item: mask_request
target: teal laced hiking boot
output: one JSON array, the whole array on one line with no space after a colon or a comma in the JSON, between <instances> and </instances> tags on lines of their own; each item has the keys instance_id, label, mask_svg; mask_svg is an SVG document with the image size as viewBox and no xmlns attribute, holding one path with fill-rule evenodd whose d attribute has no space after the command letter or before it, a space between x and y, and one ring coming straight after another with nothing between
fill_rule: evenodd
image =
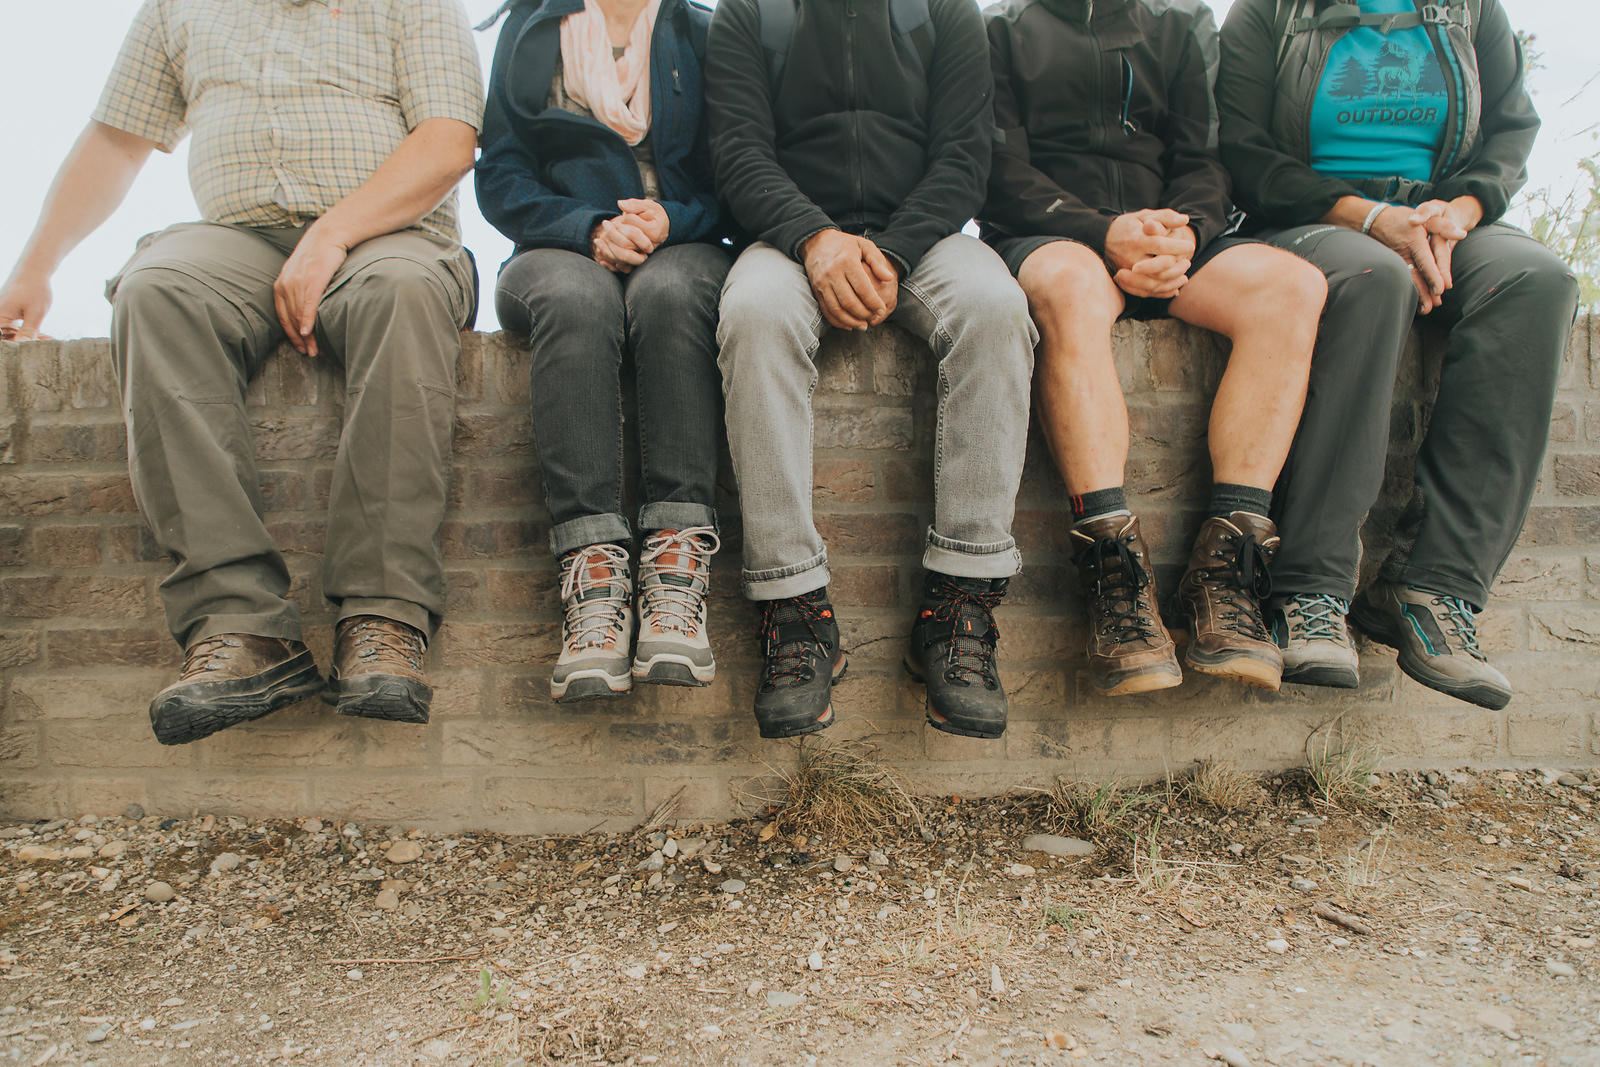
<instances>
[{"instance_id":1,"label":"teal laced hiking boot","mask_svg":"<svg viewBox=\"0 0 1600 1067\"><path fill-rule=\"evenodd\" d=\"M1350 621L1370 638L1397 649L1400 670L1424 686L1494 711L1506 707L1512 696L1511 685L1502 673L1489 664L1479 645L1473 608L1461 599L1380 579L1358 596L1351 609Z\"/></svg>"},{"instance_id":2,"label":"teal laced hiking boot","mask_svg":"<svg viewBox=\"0 0 1600 1067\"><path fill-rule=\"evenodd\" d=\"M1341 688L1356 688L1359 684L1358 656L1346 625L1349 603L1341 598L1323 594L1298 594L1272 598L1267 613L1269 629L1283 656L1283 682Z\"/></svg>"}]
</instances>

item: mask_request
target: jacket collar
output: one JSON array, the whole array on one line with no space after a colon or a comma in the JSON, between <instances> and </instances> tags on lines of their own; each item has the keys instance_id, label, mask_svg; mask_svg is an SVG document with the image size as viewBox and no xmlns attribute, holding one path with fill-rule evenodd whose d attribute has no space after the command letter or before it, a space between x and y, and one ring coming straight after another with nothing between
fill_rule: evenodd
<instances>
[{"instance_id":1,"label":"jacket collar","mask_svg":"<svg viewBox=\"0 0 1600 1067\"><path fill-rule=\"evenodd\" d=\"M1097 21L1114 12L1120 12L1128 6L1129 0L1040 0L1042 6L1063 19L1076 24L1083 24L1092 20Z\"/></svg>"}]
</instances>

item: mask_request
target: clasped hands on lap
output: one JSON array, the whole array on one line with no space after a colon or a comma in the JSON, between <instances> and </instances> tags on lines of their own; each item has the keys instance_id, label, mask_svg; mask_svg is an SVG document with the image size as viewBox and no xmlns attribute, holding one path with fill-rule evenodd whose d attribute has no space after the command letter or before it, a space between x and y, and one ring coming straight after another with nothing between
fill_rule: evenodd
<instances>
[{"instance_id":1,"label":"clasped hands on lap","mask_svg":"<svg viewBox=\"0 0 1600 1067\"><path fill-rule=\"evenodd\" d=\"M1189 227L1189 216L1169 209L1146 209L1116 216L1106 233L1105 258L1115 284L1130 296L1163 299L1175 297L1188 279L1188 273L1196 247L1196 232Z\"/></svg>"},{"instance_id":2,"label":"clasped hands on lap","mask_svg":"<svg viewBox=\"0 0 1600 1067\"><path fill-rule=\"evenodd\" d=\"M649 199L625 199L618 201L620 215L601 221L591 232L591 256L597 263L616 273L627 274L645 262L649 255L666 242L670 228L670 219L661 204Z\"/></svg>"},{"instance_id":3,"label":"clasped hands on lap","mask_svg":"<svg viewBox=\"0 0 1600 1067\"><path fill-rule=\"evenodd\" d=\"M1425 315L1441 305L1443 294L1453 286L1452 258L1455 245L1479 224L1483 216L1483 207L1475 196L1466 195L1450 201L1430 200L1415 207L1389 206L1379 212L1370 224L1369 235L1399 255L1411 269L1411 276L1418 293L1418 312ZM1358 230L1377 203L1361 197L1347 196L1338 201L1324 220Z\"/></svg>"}]
</instances>

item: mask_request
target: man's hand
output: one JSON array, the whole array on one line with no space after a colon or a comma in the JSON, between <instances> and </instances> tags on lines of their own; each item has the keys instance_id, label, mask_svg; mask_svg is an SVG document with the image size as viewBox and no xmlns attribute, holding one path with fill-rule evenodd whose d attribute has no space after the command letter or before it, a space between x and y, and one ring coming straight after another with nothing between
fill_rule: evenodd
<instances>
[{"instance_id":1,"label":"man's hand","mask_svg":"<svg viewBox=\"0 0 1600 1067\"><path fill-rule=\"evenodd\" d=\"M318 309L330 281L348 255L348 247L314 223L306 231L281 270L273 289L274 303L278 318L291 344L303 354L314 357L319 355L314 330Z\"/></svg>"},{"instance_id":2,"label":"man's hand","mask_svg":"<svg viewBox=\"0 0 1600 1067\"><path fill-rule=\"evenodd\" d=\"M1191 264L1189 256L1162 255L1142 259L1132 267L1119 270L1113 277L1114 283L1128 295L1158 299L1169 299L1177 295L1188 280L1187 273Z\"/></svg>"},{"instance_id":3,"label":"man's hand","mask_svg":"<svg viewBox=\"0 0 1600 1067\"><path fill-rule=\"evenodd\" d=\"M39 327L52 302L52 294L48 278L26 275L19 272L11 277L0 290L0 341L24 341L39 338Z\"/></svg>"},{"instance_id":4,"label":"man's hand","mask_svg":"<svg viewBox=\"0 0 1600 1067\"><path fill-rule=\"evenodd\" d=\"M656 201L647 199L626 199L618 202L618 208L623 212L623 216L641 231L650 242L650 253L662 246L667 240L670 230L670 219L664 207Z\"/></svg>"},{"instance_id":5,"label":"man's hand","mask_svg":"<svg viewBox=\"0 0 1600 1067\"><path fill-rule=\"evenodd\" d=\"M803 246L804 266L814 294L828 323L840 329L863 330L883 321L893 311L899 276L884 254L871 240L846 234L836 229L826 229L809 238Z\"/></svg>"},{"instance_id":6,"label":"man's hand","mask_svg":"<svg viewBox=\"0 0 1600 1067\"><path fill-rule=\"evenodd\" d=\"M1196 237L1187 215L1167 209L1146 209L1117 216L1108 229L1104 256L1113 272L1113 281L1129 295L1161 299L1174 297L1187 281L1187 273L1196 249Z\"/></svg>"}]
</instances>

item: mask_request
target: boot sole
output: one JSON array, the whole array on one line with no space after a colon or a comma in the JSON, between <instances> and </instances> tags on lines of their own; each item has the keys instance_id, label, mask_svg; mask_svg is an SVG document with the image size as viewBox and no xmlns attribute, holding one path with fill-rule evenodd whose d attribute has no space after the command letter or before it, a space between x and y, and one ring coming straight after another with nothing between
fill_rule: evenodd
<instances>
[{"instance_id":1,"label":"boot sole","mask_svg":"<svg viewBox=\"0 0 1600 1067\"><path fill-rule=\"evenodd\" d=\"M990 725L970 725L954 722L943 716L935 710L925 691L925 719L928 725L937 730L953 735L979 739L997 739L1003 735L1006 724L1002 722L997 727ZM926 686L925 676L907 655L903 657L902 664L906 672L916 683Z\"/></svg>"},{"instance_id":2,"label":"boot sole","mask_svg":"<svg viewBox=\"0 0 1600 1067\"><path fill-rule=\"evenodd\" d=\"M760 736L765 739L783 739L818 732L832 725L835 719L831 699L819 717L812 719L783 719L763 718L758 712L757 719ZM848 668L848 657L842 653L835 664L829 686L837 685L844 677Z\"/></svg>"},{"instance_id":3,"label":"boot sole","mask_svg":"<svg viewBox=\"0 0 1600 1067\"><path fill-rule=\"evenodd\" d=\"M335 705L336 713L343 716L412 724L428 723L433 692L431 687L411 679L393 675L370 675L347 681L331 681L324 693L324 701Z\"/></svg>"},{"instance_id":4,"label":"boot sole","mask_svg":"<svg viewBox=\"0 0 1600 1067\"><path fill-rule=\"evenodd\" d=\"M233 726L256 720L312 697L324 686L310 651L305 651L257 676L258 686L246 692L230 693L208 699L198 699L180 692L158 697L150 704L149 712L153 731L159 743L170 746L194 742Z\"/></svg>"},{"instance_id":5,"label":"boot sole","mask_svg":"<svg viewBox=\"0 0 1600 1067\"><path fill-rule=\"evenodd\" d=\"M1359 673L1357 668L1346 666L1320 665L1309 665L1295 668L1284 667L1282 678L1283 683L1346 689L1354 689L1359 687Z\"/></svg>"},{"instance_id":6,"label":"boot sole","mask_svg":"<svg viewBox=\"0 0 1600 1067\"><path fill-rule=\"evenodd\" d=\"M1348 617L1354 625L1371 639L1397 650L1397 662L1402 672L1424 686L1452 697L1489 710L1501 710L1509 704L1512 694L1491 685L1450 679L1431 670L1412 653L1407 643L1397 635L1387 616L1359 602L1353 605Z\"/></svg>"},{"instance_id":7,"label":"boot sole","mask_svg":"<svg viewBox=\"0 0 1600 1067\"><path fill-rule=\"evenodd\" d=\"M1098 695L1109 697L1128 696L1174 688L1182 684L1183 676L1175 657L1171 663L1124 676L1111 684L1105 684L1091 676L1091 681Z\"/></svg>"},{"instance_id":8,"label":"boot sole","mask_svg":"<svg viewBox=\"0 0 1600 1067\"><path fill-rule=\"evenodd\" d=\"M1184 662L1190 669L1205 675L1237 682L1253 687L1277 692L1280 688L1282 679L1281 667L1242 655L1224 656L1212 661L1196 651L1195 646L1191 644L1185 653Z\"/></svg>"},{"instance_id":9,"label":"boot sole","mask_svg":"<svg viewBox=\"0 0 1600 1067\"><path fill-rule=\"evenodd\" d=\"M715 662L703 666L695 664L687 657L661 653L647 662L635 660L632 669L632 678L641 683L691 687L709 686L715 678Z\"/></svg>"},{"instance_id":10,"label":"boot sole","mask_svg":"<svg viewBox=\"0 0 1600 1067\"><path fill-rule=\"evenodd\" d=\"M631 672L616 676L609 675L600 670L575 673L559 684L553 678L549 689L552 699L558 703L573 703L601 699L609 699L625 696L630 692L633 678Z\"/></svg>"}]
</instances>

